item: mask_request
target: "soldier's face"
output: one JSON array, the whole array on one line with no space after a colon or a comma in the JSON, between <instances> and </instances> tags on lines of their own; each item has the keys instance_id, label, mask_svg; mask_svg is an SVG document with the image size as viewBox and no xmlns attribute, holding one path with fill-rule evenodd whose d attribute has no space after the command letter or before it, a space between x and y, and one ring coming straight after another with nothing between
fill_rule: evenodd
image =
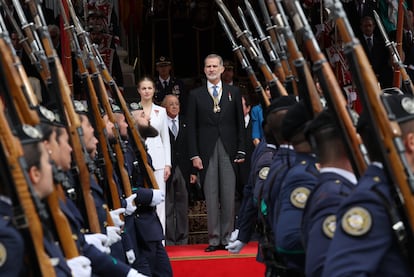
<instances>
[{"instance_id":1,"label":"soldier's face","mask_svg":"<svg viewBox=\"0 0 414 277\"><path fill-rule=\"evenodd\" d=\"M137 110L132 112L135 122L138 126L149 126L150 124L149 118L146 116L143 110Z\"/></svg>"},{"instance_id":2,"label":"soldier's face","mask_svg":"<svg viewBox=\"0 0 414 277\"><path fill-rule=\"evenodd\" d=\"M156 67L156 69L158 73L161 77L168 77L170 74L171 69L171 65L160 65Z\"/></svg>"},{"instance_id":3,"label":"soldier's face","mask_svg":"<svg viewBox=\"0 0 414 277\"><path fill-rule=\"evenodd\" d=\"M90 123L88 117L85 115L81 115L82 121L81 119L82 123L81 124L84 135L84 141L86 149L91 155L93 158L96 153L98 141L94 135L94 129Z\"/></svg>"},{"instance_id":4,"label":"soldier's face","mask_svg":"<svg viewBox=\"0 0 414 277\"><path fill-rule=\"evenodd\" d=\"M52 167L50 161L49 155L43 143L40 143L39 146L41 149L40 167L35 167L34 172L32 178L31 177L36 192L38 196L42 199L46 197L52 193L54 188L52 171Z\"/></svg>"},{"instance_id":5,"label":"soldier's face","mask_svg":"<svg viewBox=\"0 0 414 277\"><path fill-rule=\"evenodd\" d=\"M125 118L124 114L116 113L115 116L117 124L118 124L120 135L125 138L126 136L127 138L128 130L128 125L125 119Z\"/></svg>"},{"instance_id":6,"label":"soldier's face","mask_svg":"<svg viewBox=\"0 0 414 277\"><path fill-rule=\"evenodd\" d=\"M114 136L113 130L114 126L114 125L109 119L108 115L104 115L103 117L104 123L105 121L106 131L107 133L110 138L113 138Z\"/></svg>"},{"instance_id":7,"label":"soldier's face","mask_svg":"<svg viewBox=\"0 0 414 277\"><path fill-rule=\"evenodd\" d=\"M67 132L65 128L60 128L62 129L62 133L57 139L58 144L59 146L59 150L60 156L58 165L65 171L69 170L71 166L71 162L72 160L71 156L72 148L70 144L69 143L69 137Z\"/></svg>"}]
</instances>

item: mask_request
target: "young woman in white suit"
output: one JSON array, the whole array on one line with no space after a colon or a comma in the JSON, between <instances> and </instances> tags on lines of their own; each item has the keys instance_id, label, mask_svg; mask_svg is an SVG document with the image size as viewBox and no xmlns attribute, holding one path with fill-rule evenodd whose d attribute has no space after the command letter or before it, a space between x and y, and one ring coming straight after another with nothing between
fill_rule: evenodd
<instances>
[{"instance_id":1,"label":"young woman in white suit","mask_svg":"<svg viewBox=\"0 0 414 277\"><path fill-rule=\"evenodd\" d=\"M137 89L141 99L140 104L142 105L145 115L149 117L151 126L152 126L160 133L155 137L146 138L146 144L152 160L152 164L154 168L154 174L160 190L165 194L166 188L166 181L169 177L171 173L171 154L167 114L165 108L164 108L153 103L153 98L155 91L155 86L153 80L147 77L144 77L138 82ZM163 202L157 206L157 212L163 228L164 233L165 235L165 202Z\"/></svg>"}]
</instances>

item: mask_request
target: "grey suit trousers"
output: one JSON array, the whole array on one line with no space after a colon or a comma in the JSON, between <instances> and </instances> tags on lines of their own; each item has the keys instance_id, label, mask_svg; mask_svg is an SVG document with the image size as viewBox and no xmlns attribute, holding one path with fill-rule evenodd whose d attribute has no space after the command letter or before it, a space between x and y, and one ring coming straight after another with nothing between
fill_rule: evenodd
<instances>
[{"instance_id":1,"label":"grey suit trousers","mask_svg":"<svg viewBox=\"0 0 414 277\"><path fill-rule=\"evenodd\" d=\"M234 170L231 159L226 151L220 138L219 138L212 154L210 158L203 186L206 201L207 211L208 230L209 244L216 246L220 244L224 245L228 244L230 235L234 227L234 214L235 192L236 179Z\"/></svg>"}]
</instances>

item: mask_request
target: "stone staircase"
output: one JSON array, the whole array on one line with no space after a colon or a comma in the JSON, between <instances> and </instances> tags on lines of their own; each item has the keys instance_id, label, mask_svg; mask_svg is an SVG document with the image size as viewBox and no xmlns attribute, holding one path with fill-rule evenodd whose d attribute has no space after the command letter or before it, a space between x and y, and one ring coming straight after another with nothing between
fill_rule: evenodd
<instances>
[{"instance_id":1,"label":"stone staircase","mask_svg":"<svg viewBox=\"0 0 414 277\"><path fill-rule=\"evenodd\" d=\"M207 219L207 214L205 201L194 201L191 206L190 204L188 216L189 220L189 235L188 244L204 244L208 243Z\"/></svg>"}]
</instances>

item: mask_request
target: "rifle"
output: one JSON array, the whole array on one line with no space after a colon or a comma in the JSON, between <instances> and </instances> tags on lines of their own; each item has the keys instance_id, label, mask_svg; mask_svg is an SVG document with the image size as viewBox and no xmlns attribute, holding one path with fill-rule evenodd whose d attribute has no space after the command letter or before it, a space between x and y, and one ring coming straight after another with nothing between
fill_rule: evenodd
<instances>
[{"instance_id":1,"label":"rifle","mask_svg":"<svg viewBox=\"0 0 414 277\"><path fill-rule=\"evenodd\" d=\"M8 18L19 37L21 42L24 42L22 46L25 51L29 57L32 63L37 69L41 75L42 79L46 80L50 79L50 73L46 56L37 33L33 31L34 26L31 22L30 25L27 20L23 10L15 7L15 11L20 21L21 29L15 19L13 12L9 8L5 0L2 0L2 5L6 13ZM15 6L20 4L18 0L12 0L14 8ZM23 30L27 37L24 37L21 30Z\"/></svg>"},{"instance_id":2,"label":"rifle","mask_svg":"<svg viewBox=\"0 0 414 277\"><path fill-rule=\"evenodd\" d=\"M247 30L243 31L239 27L227 8L224 4L222 0L216 0L217 4L221 10L224 17L232 28L235 33L237 38L239 39L243 46L249 54L251 58L255 61L262 72L268 84L271 89L272 98L276 98L282 95L287 95L287 91L281 83L279 79L273 74L266 62L260 50L252 40L251 36Z\"/></svg>"},{"instance_id":3,"label":"rifle","mask_svg":"<svg viewBox=\"0 0 414 277\"><path fill-rule=\"evenodd\" d=\"M396 30L396 46L398 53L400 57L403 55L403 50L402 46L403 40L403 33L404 17L404 13L403 0L399 0L398 2L398 6ZM399 68L395 68L395 65L394 67L394 71L393 86L396 87L400 87L401 81L401 73Z\"/></svg>"},{"instance_id":4,"label":"rifle","mask_svg":"<svg viewBox=\"0 0 414 277\"><path fill-rule=\"evenodd\" d=\"M402 61L400 56L399 51L396 47L395 43L389 40L387 33L376 11L374 11L374 16L378 27L383 37L385 44L385 46L389 49L393 62L395 68L398 68L400 74L401 74L403 86L406 92L412 95L414 94L414 87L412 81L409 76ZM400 86L399 79L398 77L398 87Z\"/></svg>"},{"instance_id":5,"label":"rifle","mask_svg":"<svg viewBox=\"0 0 414 277\"><path fill-rule=\"evenodd\" d=\"M311 107L309 112L314 115L319 113L323 108L310 70L297 44L282 5L281 0L267 0L266 2L272 19L277 26L280 26L280 29L283 34L287 44L287 50L290 55L290 62L296 70L296 75L299 79L298 83L303 88L298 90L300 98L303 98L307 107Z\"/></svg>"},{"instance_id":6,"label":"rifle","mask_svg":"<svg viewBox=\"0 0 414 277\"><path fill-rule=\"evenodd\" d=\"M274 47L279 55L281 62L283 70L286 76L285 83L286 88L290 94L298 95L297 86L296 81L289 64L287 55L284 46L286 44L283 37L279 34L277 30L277 26L272 23L270 18L269 13L264 0L258 0L259 4L262 14L265 25L267 30L269 34Z\"/></svg>"},{"instance_id":7,"label":"rifle","mask_svg":"<svg viewBox=\"0 0 414 277\"><path fill-rule=\"evenodd\" d=\"M22 123L33 125L38 123L36 111L32 108L37 105L37 101L31 85L21 63L19 58L16 53L7 30L2 16L0 16L0 39L3 41L4 53L11 62L3 65L5 74L14 81L9 83L9 92L3 96L10 98L9 101L15 108L16 114Z\"/></svg>"},{"instance_id":8,"label":"rifle","mask_svg":"<svg viewBox=\"0 0 414 277\"><path fill-rule=\"evenodd\" d=\"M401 131L398 124L393 118L389 118L384 106L380 98L381 91L377 84L377 79L371 67L367 66L369 61L361 45L354 35L352 28L349 23L340 1L326 0L325 5L332 13L334 17L340 34L345 45L346 54L351 66L354 81L361 92L361 96L364 106L364 110L367 114L374 131L373 137L381 148L381 154L383 158L384 165L384 169L390 179L394 182L395 196L400 208L400 213L404 221L394 225L393 228L400 245L403 245L405 249L410 250L412 247L405 245L405 241L408 237L412 238L413 234L414 220L414 178L404 155L405 150L401 138ZM406 227L410 230L407 232Z\"/></svg>"},{"instance_id":9,"label":"rifle","mask_svg":"<svg viewBox=\"0 0 414 277\"><path fill-rule=\"evenodd\" d=\"M14 131L17 132L17 126L22 126L21 122L17 125L18 118L13 117L13 124L10 124L6 118L3 102L0 101L0 137L1 157L2 170L7 170L7 174L2 174L2 180L6 180L2 185L10 184L9 189L14 205L14 221L17 228L21 230L24 235L26 245L30 246L29 254L33 256L28 262L33 263L35 272L40 276L55 276L55 271L44 248L43 239L44 239L41 219L47 219L48 215L43 205L34 193L30 180L26 173L26 165L23 156L23 150L19 140L12 133L12 125ZM10 91L9 85L17 80L14 76L10 76L3 71L5 65L12 65L13 61L8 46L0 39L0 90L4 96ZM8 101L8 111L15 109L12 103ZM39 122L37 114L33 120Z\"/></svg>"},{"instance_id":10,"label":"rifle","mask_svg":"<svg viewBox=\"0 0 414 277\"><path fill-rule=\"evenodd\" d=\"M66 0L75 29L78 35L83 39L84 45L88 50L90 61L89 66L96 66L97 70L104 81L108 84L111 89L112 95L123 111L125 116L126 121L129 126L128 131L129 131L129 135L139 152L137 156L140 160L140 165L144 167L142 171L145 175L145 185L150 188L159 189L152 169L148 162L146 150L138 131L135 126L134 120L130 112L121 92L109 72L97 49L92 45L90 43L88 36L82 27L70 0ZM102 104L106 105L106 109L110 110L109 101L102 100ZM124 187L125 193L129 193L129 189ZM103 100L106 96L102 93Z\"/></svg>"},{"instance_id":11,"label":"rifle","mask_svg":"<svg viewBox=\"0 0 414 277\"><path fill-rule=\"evenodd\" d=\"M113 158L112 150L109 146L108 137L104 120L101 115L100 104L98 100L97 91L102 91L103 89L106 95L106 91L102 80L99 80L99 75L92 69L92 73L90 75L83 59L83 54L76 36L73 33L73 26L69 26L69 22L64 11L64 7L62 1L60 1L61 15L64 22L66 33L70 38L72 51L74 53L78 69L82 82L85 86L88 105L91 111L92 124L95 128L95 132L98 139L100 148L99 155L102 155L103 161L103 165L101 168L104 174L104 178L103 182L108 182L101 187L109 188L111 198L112 208L117 209L121 207L121 204L118 189L113 176Z\"/></svg>"},{"instance_id":12,"label":"rifle","mask_svg":"<svg viewBox=\"0 0 414 277\"><path fill-rule=\"evenodd\" d=\"M255 92L262 97L260 97L263 107L268 107L270 105L270 101L267 96L262 86L258 80L255 73L248 60L242 47L236 44L235 40L225 20L220 12L218 12L218 17L221 24L232 46L232 49L242 66L242 67L246 72L252 85L253 85Z\"/></svg>"},{"instance_id":13,"label":"rifle","mask_svg":"<svg viewBox=\"0 0 414 277\"><path fill-rule=\"evenodd\" d=\"M54 190L47 198L47 201L51 214L60 244L61 247L66 259L70 259L79 256L79 252L75 242L73 239L71 228L69 224L68 220L59 207L59 202L58 189L56 186Z\"/></svg>"},{"instance_id":14,"label":"rifle","mask_svg":"<svg viewBox=\"0 0 414 277\"><path fill-rule=\"evenodd\" d=\"M270 39L270 36L266 36L260 25L259 21L251 5L248 0L245 0L246 10L250 17L257 32L259 36L259 41L262 46L268 54L270 60L274 65L274 74L279 78L282 83L284 83L286 79L286 76L282 66L281 61L275 48Z\"/></svg>"},{"instance_id":15,"label":"rifle","mask_svg":"<svg viewBox=\"0 0 414 277\"><path fill-rule=\"evenodd\" d=\"M25 2L27 3L34 21L37 30L49 62L49 66L51 74L51 80L54 80L49 85L49 90L55 97L57 109L60 113L61 118L66 124L71 143L73 150L72 154L77 167L77 171L81 187L84 204L87 216L87 220L90 231L97 233L101 232L94 201L90 189L90 182L89 175L93 170L94 166L86 150L83 140L83 133L78 114L76 114L71 97L71 91L61 64L52 43L42 11L36 0L30 0ZM22 11L20 4L14 7Z\"/></svg>"},{"instance_id":16,"label":"rifle","mask_svg":"<svg viewBox=\"0 0 414 277\"><path fill-rule=\"evenodd\" d=\"M350 159L356 175L361 176L365 170L369 159L364 155L366 151L360 138L357 133L347 105L347 102L339 85L332 69L325 56L321 50L298 0L284 0L286 9L291 18L295 18L294 23L295 29L302 34L304 41L304 45L308 51L311 59L314 64L314 69L317 73L326 99L335 117L336 122L341 128L343 139L350 155Z\"/></svg>"}]
</instances>

